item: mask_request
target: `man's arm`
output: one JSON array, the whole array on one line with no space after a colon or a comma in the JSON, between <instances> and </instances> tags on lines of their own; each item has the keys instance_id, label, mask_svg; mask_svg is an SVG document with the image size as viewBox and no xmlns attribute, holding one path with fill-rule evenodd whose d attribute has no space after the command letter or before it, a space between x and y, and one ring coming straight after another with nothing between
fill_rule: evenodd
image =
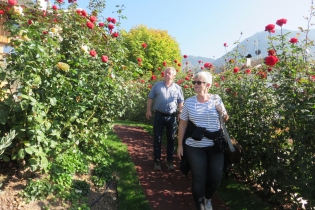
<instances>
[{"instance_id":1,"label":"man's arm","mask_svg":"<svg viewBox=\"0 0 315 210\"><path fill-rule=\"evenodd\" d=\"M147 103L146 115L146 119L148 119L149 121L150 117L152 117L152 110L151 112L152 102L153 100L150 98L148 98Z\"/></svg>"}]
</instances>

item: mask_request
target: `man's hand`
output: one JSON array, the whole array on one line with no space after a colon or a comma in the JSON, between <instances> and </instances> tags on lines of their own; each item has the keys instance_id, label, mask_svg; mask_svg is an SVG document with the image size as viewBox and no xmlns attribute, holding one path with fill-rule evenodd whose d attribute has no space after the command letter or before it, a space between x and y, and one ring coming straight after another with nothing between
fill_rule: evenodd
<instances>
[{"instance_id":1,"label":"man's hand","mask_svg":"<svg viewBox=\"0 0 315 210\"><path fill-rule=\"evenodd\" d=\"M151 110L147 110L146 113L146 119L148 119L148 120L152 117L152 113Z\"/></svg>"}]
</instances>

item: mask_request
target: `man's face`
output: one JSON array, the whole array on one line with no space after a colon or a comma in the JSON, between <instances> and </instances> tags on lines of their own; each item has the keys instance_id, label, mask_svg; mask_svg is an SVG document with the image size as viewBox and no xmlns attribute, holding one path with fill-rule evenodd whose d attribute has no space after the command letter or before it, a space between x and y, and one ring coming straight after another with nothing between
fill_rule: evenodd
<instances>
[{"instance_id":1,"label":"man's face","mask_svg":"<svg viewBox=\"0 0 315 210\"><path fill-rule=\"evenodd\" d=\"M172 82L174 80L175 76L172 70L171 69L167 69L165 72L164 79L166 81Z\"/></svg>"}]
</instances>

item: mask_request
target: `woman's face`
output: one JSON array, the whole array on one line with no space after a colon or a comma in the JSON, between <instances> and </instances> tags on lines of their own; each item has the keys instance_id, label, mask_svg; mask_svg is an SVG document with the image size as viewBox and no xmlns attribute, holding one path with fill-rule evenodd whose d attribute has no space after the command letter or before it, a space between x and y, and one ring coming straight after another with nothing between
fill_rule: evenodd
<instances>
[{"instance_id":1,"label":"woman's face","mask_svg":"<svg viewBox=\"0 0 315 210\"><path fill-rule=\"evenodd\" d=\"M198 95L198 93L202 93L207 92L208 88L206 87L210 85L206 84L205 79L203 77L199 76L198 76L194 79L193 83L196 82L194 85L194 90Z\"/></svg>"}]
</instances>

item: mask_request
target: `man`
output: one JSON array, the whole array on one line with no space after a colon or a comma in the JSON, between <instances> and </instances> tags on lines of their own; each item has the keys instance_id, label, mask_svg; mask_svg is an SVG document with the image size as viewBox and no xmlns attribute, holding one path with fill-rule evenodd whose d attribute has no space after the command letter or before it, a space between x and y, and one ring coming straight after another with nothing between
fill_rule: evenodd
<instances>
[{"instance_id":1,"label":"man","mask_svg":"<svg viewBox=\"0 0 315 210\"><path fill-rule=\"evenodd\" d=\"M148 120L152 115L151 107L154 100L154 107L153 105L154 115L154 121L153 125L154 135L154 146L153 150L154 162L154 170L161 170L161 164L160 166L161 156L161 145L164 127L166 127L167 145L167 160L166 165L169 170L175 170L173 163L174 147L174 138L176 130L177 125L176 120L176 113L179 115L182 111L184 99L183 93L181 87L173 82L176 75L176 70L172 67L167 67L164 71L164 81L160 81L154 84L148 96L147 104L146 117Z\"/></svg>"}]
</instances>

